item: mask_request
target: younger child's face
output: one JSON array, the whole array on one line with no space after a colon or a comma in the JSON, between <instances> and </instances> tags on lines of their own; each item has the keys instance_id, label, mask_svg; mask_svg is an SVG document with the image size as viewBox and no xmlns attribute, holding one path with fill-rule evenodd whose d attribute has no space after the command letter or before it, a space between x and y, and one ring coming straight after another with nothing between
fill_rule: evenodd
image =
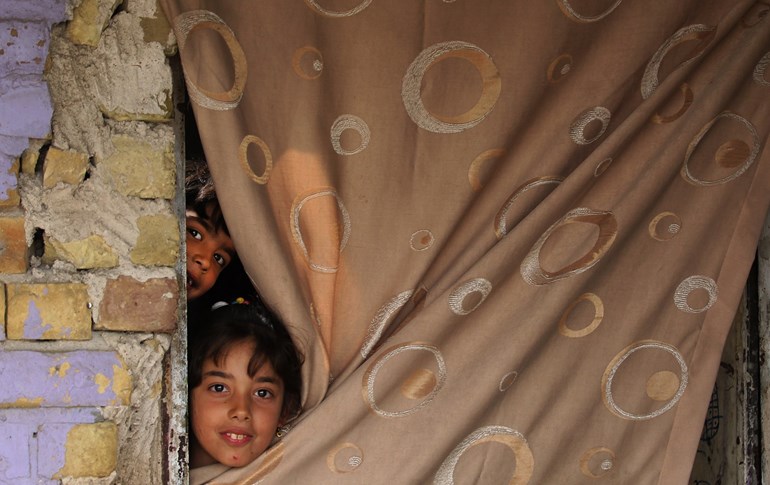
<instances>
[{"instance_id":1,"label":"younger child's face","mask_svg":"<svg viewBox=\"0 0 770 485\"><path fill-rule=\"evenodd\" d=\"M254 460L269 446L281 421L284 392L283 382L267 360L254 377L249 377L247 368L255 349L254 343L242 342L232 346L217 367L211 359L204 361L201 383L191 391L191 419L192 429L200 449L191 448L191 467L198 467L218 462L233 467L242 467Z\"/></svg>"},{"instance_id":2,"label":"younger child's face","mask_svg":"<svg viewBox=\"0 0 770 485\"><path fill-rule=\"evenodd\" d=\"M196 212L188 210L186 216L187 235L186 239L187 261L187 300L193 300L201 296L213 287L220 273L231 261L236 253L233 243L229 235L222 230L216 230L207 219L199 217Z\"/></svg>"}]
</instances>

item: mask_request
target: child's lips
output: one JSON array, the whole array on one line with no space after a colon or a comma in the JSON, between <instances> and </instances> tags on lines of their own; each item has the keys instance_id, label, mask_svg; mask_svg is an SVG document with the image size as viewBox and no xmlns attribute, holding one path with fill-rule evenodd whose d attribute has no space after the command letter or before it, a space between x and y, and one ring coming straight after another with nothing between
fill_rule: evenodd
<instances>
[{"instance_id":1,"label":"child's lips","mask_svg":"<svg viewBox=\"0 0 770 485\"><path fill-rule=\"evenodd\" d=\"M219 434L225 441L234 446L243 446L249 443L253 439L252 435L240 430L236 430L232 431L224 431Z\"/></svg>"},{"instance_id":2,"label":"child's lips","mask_svg":"<svg viewBox=\"0 0 770 485\"><path fill-rule=\"evenodd\" d=\"M194 276L189 272L187 272L187 278L186 283L187 289L197 286L197 280L195 276Z\"/></svg>"}]
</instances>

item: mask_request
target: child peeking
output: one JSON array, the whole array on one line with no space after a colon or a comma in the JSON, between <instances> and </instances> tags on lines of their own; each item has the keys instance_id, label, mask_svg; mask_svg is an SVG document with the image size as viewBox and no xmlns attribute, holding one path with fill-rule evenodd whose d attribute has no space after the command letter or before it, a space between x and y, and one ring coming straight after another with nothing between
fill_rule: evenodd
<instances>
[{"instance_id":1,"label":"child peeking","mask_svg":"<svg viewBox=\"0 0 770 485\"><path fill-rule=\"evenodd\" d=\"M242 467L253 461L270 446L274 439L281 434L282 426L298 415L301 405L301 369L302 359L284 325L262 305L230 304L211 310L210 321L191 332L189 351L189 376L191 425L190 468L219 463L232 467Z\"/></svg>"},{"instance_id":2,"label":"child peeking","mask_svg":"<svg viewBox=\"0 0 770 485\"><path fill-rule=\"evenodd\" d=\"M219 204L209 172L205 161L194 161L187 164L185 181L186 197L186 216L187 286L187 300L191 301L201 297L213 287L221 273L237 256Z\"/></svg>"}]
</instances>

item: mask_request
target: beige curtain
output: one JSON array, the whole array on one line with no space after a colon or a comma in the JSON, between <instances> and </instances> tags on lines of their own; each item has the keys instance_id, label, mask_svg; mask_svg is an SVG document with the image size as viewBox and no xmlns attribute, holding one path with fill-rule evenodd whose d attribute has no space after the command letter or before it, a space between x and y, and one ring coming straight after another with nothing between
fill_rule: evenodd
<instances>
[{"instance_id":1,"label":"beige curtain","mask_svg":"<svg viewBox=\"0 0 770 485\"><path fill-rule=\"evenodd\" d=\"M239 484L588 483L685 484L689 476L725 338L740 298L770 199L770 3L741 0L233 0L162 0L178 39L187 86L221 202L240 256L259 291L286 321L306 355L304 413L285 438L254 463L242 469L209 468L196 471L193 483Z\"/></svg>"}]
</instances>

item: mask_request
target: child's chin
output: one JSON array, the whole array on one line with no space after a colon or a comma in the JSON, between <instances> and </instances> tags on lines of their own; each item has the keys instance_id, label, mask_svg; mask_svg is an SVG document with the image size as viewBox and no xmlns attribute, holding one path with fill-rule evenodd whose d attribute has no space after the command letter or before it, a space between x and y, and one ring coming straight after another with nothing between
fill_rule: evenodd
<instances>
[{"instance_id":1,"label":"child's chin","mask_svg":"<svg viewBox=\"0 0 770 485\"><path fill-rule=\"evenodd\" d=\"M247 465L257 458L256 456L253 457L249 455L241 455L235 456L231 455L219 461L221 463L230 467L238 468L243 467Z\"/></svg>"}]
</instances>

